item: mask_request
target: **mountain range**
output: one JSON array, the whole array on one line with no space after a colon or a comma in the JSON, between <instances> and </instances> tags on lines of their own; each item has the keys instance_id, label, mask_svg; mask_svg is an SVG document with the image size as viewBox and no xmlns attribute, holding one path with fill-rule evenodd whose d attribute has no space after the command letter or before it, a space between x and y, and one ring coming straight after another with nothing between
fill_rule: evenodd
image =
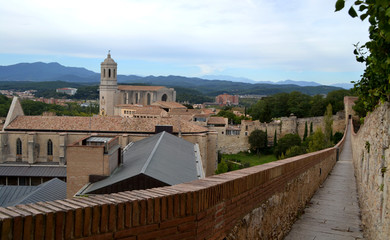
<instances>
[{"instance_id":1,"label":"mountain range","mask_svg":"<svg viewBox=\"0 0 390 240\"><path fill-rule=\"evenodd\" d=\"M118 75L118 82L124 84L162 85L170 87L178 87L191 88L199 91L205 94L212 95L217 95L221 93L238 94L274 94L280 92L284 92L299 91L303 93L312 95L319 94L325 94L330 91L340 89L339 87L329 86L324 86L314 82L308 82L288 80L282 81L276 83L272 82L259 82L244 78L238 78L227 76L207 75L200 78L176 76L147 76L143 77L134 75ZM38 62L34 63L22 63L6 66L0 66L0 81L30 81L34 82L55 81L75 82L90 85L97 84L100 80L100 74L83 68L75 67L67 67L57 63L49 63Z\"/></svg>"}]
</instances>

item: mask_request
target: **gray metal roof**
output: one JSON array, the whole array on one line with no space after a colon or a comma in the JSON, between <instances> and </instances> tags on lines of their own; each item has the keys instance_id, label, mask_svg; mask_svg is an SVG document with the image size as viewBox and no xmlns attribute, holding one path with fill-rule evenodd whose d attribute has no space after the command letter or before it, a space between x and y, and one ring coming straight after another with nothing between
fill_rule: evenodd
<instances>
[{"instance_id":1,"label":"gray metal roof","mask_svg":"<svg viewBox=\"0 0 390 240\"><path fill-rule=\"evenodd\" d=\"M195 151L195 145L187 141L165 132L162 132L153 136L136 142L123 153L123 165L118 168L111 176L101 181L89 185L82 193L89 193L104 187L111 185L140 174L144 174L165 183L169 185L173 185L198 179L197 162L197 154Z\"/></svg>"},{"instance_id":2,"label":"gray metal roof","mask_svg":"<svg viewBox=\"0 0 390 240\"><path fill-rule=\"evenodd\" d=\"M39 202L51 201L65 199L66 197L66 183L56 178L36 186L0 186L0 206L6 207L9 206L13 206L21 204L25 204Z\"/></svg>"},{"instance_id":3,"label":"gray metal roof","mask_svg":"<svg viewBox=\"0 0 390 240\"><path fill-rule=\"evenodd\" d=\"M112 137L91 137L89 138L85 141L90 142L104 142L104 143L108 142L112 139L114 138Z\"/></svg>"},{"instance_id":4,"label":"gray metal roof","mask_svg":"<svg viewBox=\"0 0 390 240\"><path fill-rule=\"evenodd\" d=\"M15 176L36 177L66 177L66 167L64 166L43 166L41 165L37 166L31 165L27 165L11 166L1 165L0 168L0 176Z\"/></svg>"}]
</instances>

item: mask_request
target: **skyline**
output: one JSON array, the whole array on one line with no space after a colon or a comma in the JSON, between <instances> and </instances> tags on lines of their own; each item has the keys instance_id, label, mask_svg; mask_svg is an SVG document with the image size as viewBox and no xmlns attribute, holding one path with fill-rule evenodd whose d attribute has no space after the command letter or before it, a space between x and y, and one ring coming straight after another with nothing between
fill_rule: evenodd
<instances>
[{"instance_id":1,"label":"skyline","mask_svg":"<svg viewBox=\"0 0 390 240\"><path fill-rule=\"evenodd\" d=\"M195 2L151 0L142 1L114 0L109 3L102 1L81 1L16 0L5 2L0 6L0 54L0 65L9 65L25 62L57 62L65 66L82 67L100 73L100 65L110 49L113 58L118 64L118 74L147 76L152 75L158 76L175 75L190 77L201 77L205 75L224 75L247 78L257 81L282 81L288 79L299 81L313 81L323 84L346 83L359 80L365 66L355 61L353 44L364 43L368 40L368 24L357 19L351 19L346 10L334 13L335 0L270 1L244 1L220 0L209 2L204 0Z\"/></svg>"}]
</instances>

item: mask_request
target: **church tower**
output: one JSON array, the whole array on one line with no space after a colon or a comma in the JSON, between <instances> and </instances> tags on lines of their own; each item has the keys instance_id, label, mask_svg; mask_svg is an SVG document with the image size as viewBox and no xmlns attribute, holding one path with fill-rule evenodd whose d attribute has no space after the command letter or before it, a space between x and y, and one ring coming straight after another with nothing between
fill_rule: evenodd
<instances>
[{"instance_id":1,"label":"church tower","mask_svg":"<svg viewBox=\"0 0 390 240\"><path fill-rule=\"evenodd\" d=\"M111 57L110 51L109 51L106 59L101 64L101 71L100 94L100 115L104 115L113 116L114 114L114 107L117 103L116 102L116 96L118 91L117 78L117 64Z\"/></svg>"}]
</instances>

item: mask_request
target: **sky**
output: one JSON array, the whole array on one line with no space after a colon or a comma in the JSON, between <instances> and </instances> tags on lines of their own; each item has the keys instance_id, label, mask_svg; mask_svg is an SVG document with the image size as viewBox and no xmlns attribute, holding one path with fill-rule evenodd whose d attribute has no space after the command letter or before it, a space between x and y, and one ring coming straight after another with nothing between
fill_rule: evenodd
<instances>
[{"instance_id":1,"label":"sky","mask_svg":"<svg viewBox=\"0 0 390 240\"><path fill-rule=\"evenodd\" d=\"M0 0L0 65L10 65L25 62L57 62L66 66L83 67L96 72L100 72L100 65L110 49L112 58L118 63L118 74L147 76L152 75L158 76L175 75L191 77L200 77L204 75L223 75L248 78L257 81L282 81L288 79L299 81L313 81L323 84L346 83L358 80L364 69L364 65L357 62L353 54L354 44L368 42L368 23L350 17L347 11L352 2L347 0L346 8L340 12L334 12L335 0L194 0L105 0Z\"/></svg>"}]
</instances>

